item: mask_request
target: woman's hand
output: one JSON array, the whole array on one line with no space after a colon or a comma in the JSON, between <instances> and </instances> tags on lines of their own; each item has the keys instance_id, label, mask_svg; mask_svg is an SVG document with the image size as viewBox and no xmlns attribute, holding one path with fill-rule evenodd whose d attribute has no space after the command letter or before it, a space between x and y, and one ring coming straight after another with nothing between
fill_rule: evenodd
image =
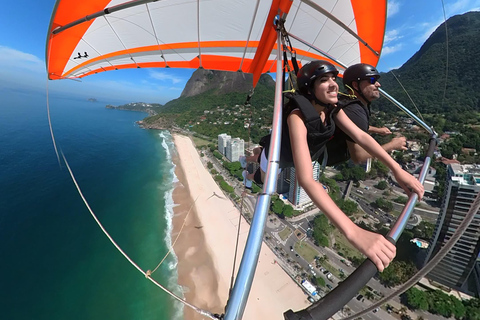
<instances>
[{"instance_id":1,"label":"woman's hand","mask_svg":"<svg viewBox=\"0 0 480 320\"><path fill-rule=\"evenodd\" d=\"M408 196L413 192L417 194L419 198L419 200L423 198L424 192L424 187L417 179L407 172L403 170L399 170L396 172L394 172L395 177L400 186L404 189Z\"/></svg>"},{"instance_id":2,"label":"woman's hand","mask_svg":"<svg viewBox=\"0 0 480 320\"><path fill-rule=\"evenodd\" d=\"M349 240L358 250L364 254L376 265L377 269L381 272L386 268L396 255L396 247L383 236L382 235L365 230L355 225L355 230L351 233L351 237Z\"/></svg>"}]
</instances>

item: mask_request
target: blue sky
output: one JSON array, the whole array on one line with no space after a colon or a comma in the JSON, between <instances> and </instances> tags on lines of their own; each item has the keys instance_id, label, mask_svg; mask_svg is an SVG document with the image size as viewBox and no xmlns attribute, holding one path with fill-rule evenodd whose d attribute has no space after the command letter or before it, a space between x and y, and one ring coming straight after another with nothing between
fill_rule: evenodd
<instances>
[{"instance_id":1,"label":"blue sky","mask_svg":"<svg viewBox=\"0 0 480 320\"><path fill-rule=\"evenodd\" d=\"M60 96L77 97L82 100L93 96L102 102L116 104L137 101L164 103L178 97L193 71L188 69L140 69L107 72L84 78L80 81L64 80L47 82L44 62L46 34L55 0L20 0L10 1L4 0L0 17L0 91L2 95L31 94L45 95L47 84L51 97ZM387 71L401 66L416 52L427 38L444 20L442 0L388 0L387 30L382 55L377 68L381 71ZM454 15L480 9L480 0L443 0L447 18Z\"/></svg>"}]
</instances>

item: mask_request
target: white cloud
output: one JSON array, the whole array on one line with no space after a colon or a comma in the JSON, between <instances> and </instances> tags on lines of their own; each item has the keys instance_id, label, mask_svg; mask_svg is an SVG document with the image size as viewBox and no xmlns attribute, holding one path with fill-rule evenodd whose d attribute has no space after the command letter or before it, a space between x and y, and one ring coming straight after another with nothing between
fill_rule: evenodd
<instances>
[{"instance_id":1,"label":"white cloud","mask_svg":"<svg viewBox=\"0 0 480 320\"><path fill-rule=\"evenodd\" d=\"M469 11L478 11L478 6L480 5L480 1L476 0L459 0L445 5L445 9L447 17L451 17L451 16Z\"/></svg>"},{"instance_id":2,"label":"white cloud","mask_svg":"<svg viewBox=\"0 0 480 320\"><path fill-rule=\"evenodd\" d=\"M396 44L398 45L388 46L384 46L382 50L382 56L388 55L401 50L403 46L402 44Z\"/></svg>"},{"instance_id":3,"label":"white cloud","mask_svg":"<svg viewBox=\"0 0 480 320\"><path fill-rule=\"evenodd\" d=\"M185 80L181 78L170 73L163 71L159 71L149 70L149 76L154 79L162 81L170 81L174 84L180 83L184 81Z\"/></svg>"},{"instance_id":4,"label":"white cloud","mask_svg":"<svg viewBox=\"0 0 480 320\"><path fill-rule=\"evenodd\" d=\"M391 18L390 17L395 15L396 14L400 11L400 4L398 0L389 0L387 6L387 18Z\"/></svg>"},{"instance_id":5,"label":"white cloud","mask_svg":"<svg viewBox=\"0 0 480 320\"><path fill-rule=\"evenodd\" d=\"M3 68L19 68L35 72L41 72L45 73L45 62L34 55L16 50L5 46L0 46L0 66Z\"/></svg>"},{"instance_id":6,"label":"white cloud","mask_svg":"<svg viewBox=\"0 0 480 320\"><path fill-rule=\"evenodd\" d=\"M384 39L384 43L387 44L393 41L397 41L403 38L402 34L401 36L401 31L398 29L394 29L392 30L386 31Z\"/></svg>"}]
</instances>

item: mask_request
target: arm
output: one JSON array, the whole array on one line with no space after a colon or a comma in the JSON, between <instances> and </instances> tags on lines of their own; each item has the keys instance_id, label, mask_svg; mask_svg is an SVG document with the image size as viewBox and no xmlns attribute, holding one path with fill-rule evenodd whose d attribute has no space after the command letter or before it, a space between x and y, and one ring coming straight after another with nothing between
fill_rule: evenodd
<instances>
[{"instance_id":1,"label":"arm","mask_svg":"<svg viewBox=\"0 0 480 320\"><path fill-rule=\"evenodd\" d=\"M351 141L347 140L347 144L352 161L356 164L365 163L368 159L373 157L359 145ZM395 150L407 150L406 143L406 137L396 137L389 142L380 146L388 153Z\"/></svg>"},{"instance_id":2,"label":"arm","mask_svg":"<svg viewBox=\"0 0 480 320\"><path fill-rule=\"evenodd\" d=\"M321 184L313 179L312 161L311 160L306 137L307 131L299 112L294 111L287 119L289 130L293 157L297 178L299 183L304 189L315 204L358 250L367 256L377 267L381 272L389 264L394 257L396 252L395 246L388 241L381 235L364 230L353 223L337 206L326 192Z\"/></svg>"},{"instance_id":3,"label":"arm","mask_svg":"<svg viewBox=\"0 0 480 320\"><path fill-rule=\"evenodd\" d=\"M370 154L378 159L388 166L394 175L397 181L409 196L412 191L418 194L420 200L423 197L424 189L422 184L412 176L401 168L399 164L392 158L388 154L370 135L357 127L341 109L336 116L336 124L358 144Z\"/></svg>"},{"instance_id":4,"label":"arm","mask_svg":"<svg viewBox=\"0 0 480 320\"><path fill-rule=\"evenodd\" d=\"M392 133L388 128L384 127L380 128L372 126L369 126L368 131L370 133L374 133L382 135L387 135Z\"/></svg>"}]
</instances>

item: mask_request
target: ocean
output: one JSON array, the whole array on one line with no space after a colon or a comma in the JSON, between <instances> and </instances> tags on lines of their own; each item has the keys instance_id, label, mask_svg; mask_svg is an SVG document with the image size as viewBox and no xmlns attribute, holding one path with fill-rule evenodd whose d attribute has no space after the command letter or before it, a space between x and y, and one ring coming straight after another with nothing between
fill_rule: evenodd
<instances>
[{"instance_id":1,"label":"ocean","mask_svg":"<svg viewBox=\"0 0 480 320\"><path fill-rule=\"evenodd\" d=\"M57 160L49 130L45 98L18 95L13 98L2 97L0 109L0 319L35 320L166 319L183 319L183 307L148 280L125 259L110 242L93 219L79 196L64 164ZM145 117L144 113L105 109L106 103L82 101L57 98L50 101L52 124L58 147L63 151L88 202L106 229L127 254L144 270L153 270L168 251L173 210L172 192L176 181L171 155L175 151L171 137L168 132L141 129L134 122ZM171 254L153 276L157 280L168 288L181 295L181 288L177 285L176 256Z\"/></svg>"}]
</instances>

